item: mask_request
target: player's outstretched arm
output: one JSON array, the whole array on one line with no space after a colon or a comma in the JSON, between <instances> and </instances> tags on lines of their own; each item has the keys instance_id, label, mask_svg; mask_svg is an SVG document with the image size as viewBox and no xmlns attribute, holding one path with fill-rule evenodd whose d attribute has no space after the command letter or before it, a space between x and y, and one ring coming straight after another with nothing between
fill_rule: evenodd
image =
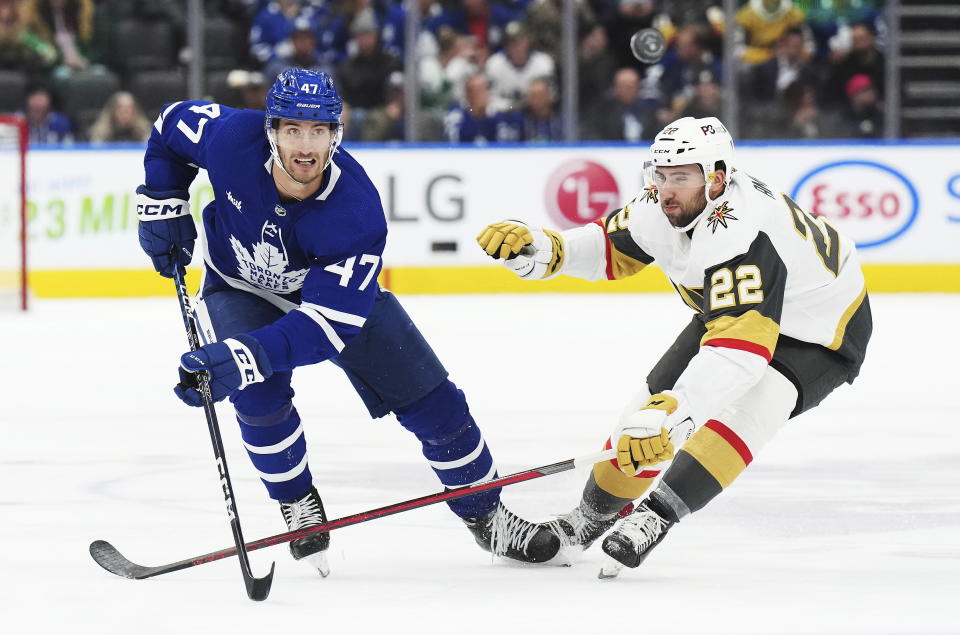
<instances>
[{"instance_id":1,"label":"player's outstretched arm","mask_svg":"<svg viewBox=\"0 0 960 635\"><path fill-rule=\"evenodd\" d=\"M489 225L477 236L478 245L491 257L500 260L505 267L524 279L548 279L558 275L563 266L566 252L563 237L557 232L530 226L522 221L511 219Z\"/></svg>"},{"instance_id":2,"label":"player's outstretched arm","mask_svg":"<svg viewBox=\"0 0 960 635\"><path fill-rule=\"evenodd\" d=\"M487 226L476 238L483 251L525 280L548 279L561 274L592 281L610 278L616 279L636 272L653 259L648 257L644 262L634 262L633 258L621 257L615 245L608 250L606 233L600 221L560 232L533 227L520 220L506 220ZM615 262L618 266L610 267L608 255L612 253L616 256ZM628 261L633 264L625 267L619 263Z\"/></svg>"}]
</instances>

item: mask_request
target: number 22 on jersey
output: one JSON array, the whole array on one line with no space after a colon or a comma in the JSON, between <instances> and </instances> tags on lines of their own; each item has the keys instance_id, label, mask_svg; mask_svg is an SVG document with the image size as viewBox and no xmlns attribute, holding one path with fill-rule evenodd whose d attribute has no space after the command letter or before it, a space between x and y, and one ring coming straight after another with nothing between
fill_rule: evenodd
<instances>
[{"instance_id":1,"label":"number 22 on jersey","mask_svg":"<svg viewBox=\"0 0 960 635\"><path fill-rule=\"evenodd\" d=\"M763 301L762 279L760 269L755 265L739 265L733 273L730 268L721 268L712 273L710 283L710 310L732 307L738 304L755 304ZM734 280L738 282L734 291Z\"/></svg>"}]
</instances>

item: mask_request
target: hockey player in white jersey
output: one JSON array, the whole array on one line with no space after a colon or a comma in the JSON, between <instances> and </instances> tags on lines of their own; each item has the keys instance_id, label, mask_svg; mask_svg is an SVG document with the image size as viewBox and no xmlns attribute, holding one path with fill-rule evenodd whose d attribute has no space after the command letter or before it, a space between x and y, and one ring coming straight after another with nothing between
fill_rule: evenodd
<instances>
[{"instance_id":1,"label":"hockey player in white jersey","mask_svg":"<svg viewBox=\"0 0 960 635\"><path fill-rule=\"evenodd\" d=\"M627 404L605 447L617 449L617 459L595 465L578 507L560 518L566 541L586 548L622 520L601 545L612 559L600 576L615 575L621 566L637 567L677 521L702 508L732 482L787 420L819 404L831 391L858 375L872 330L869 303L854 244L825 221L804 211L786 194L735 167L733 141L719 119L685 117L670 124L655 137L645 172L645 187L630 203L592 224L560 232L533 227L515 219L491 224L477 238L482 249L524 279L547 279L561 274L592 280L625 278L656 262L695 315L643 382L637 377L637 393ZM626 318L642 323L642 314Z\"/></svg>"}]
</instances>

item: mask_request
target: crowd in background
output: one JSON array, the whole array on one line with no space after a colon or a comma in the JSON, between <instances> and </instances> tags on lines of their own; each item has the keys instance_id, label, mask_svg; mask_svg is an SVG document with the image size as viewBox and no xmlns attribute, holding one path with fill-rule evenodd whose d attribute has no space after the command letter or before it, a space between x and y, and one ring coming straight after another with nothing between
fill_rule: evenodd
<instances>
[{"instance_id":1,"label":"crowd in background","mask_svg":"<svg viewBox=\"0 0 960 635\"><path fill-rule=\"evenodd\" d=\"M363 141L403 141L405 97L404 56L416 55L422 116L418 119L418 140L457 143L544 142L564 139L559 104L561 73L561 0L419 0L421 31L416 43L405 42L405 6L396 0L207 0L204 4L205 97L238 108L263 108L264 94L278 72L291 65L323 70L332 74L345 101L345 139ZM577 0L578 135L581 140L647 141L666 123L681 116L720 116L723 83L722 38L735 37L741 138L875 138L883 135L884 58L882 0L741 0L734 33L726 33L720 0ZM0 0L0 111L19 111L30 121L31 143L143 141L162 104L187 98L185 69L192 54L187 45L186 0ZM644 26L658 28L670 43L666 55L653 66L636 61L629 49L630 36Z\"/></svg>"}]
</instances>

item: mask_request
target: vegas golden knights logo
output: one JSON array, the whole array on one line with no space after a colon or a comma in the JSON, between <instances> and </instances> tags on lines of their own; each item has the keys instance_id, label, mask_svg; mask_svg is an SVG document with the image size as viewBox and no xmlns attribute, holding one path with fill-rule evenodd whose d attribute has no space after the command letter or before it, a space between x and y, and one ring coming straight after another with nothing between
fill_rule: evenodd
<instances>
[{"instance_id":1,"label":"vegas golden knights logo","mask_svg":"<svg viewBox=\"0 0 960 635\"><path fill-rule=\"evenodd\" d=\"M656 186L652 186L644 188L644 193L641 199L641 202L647 202L658 203L658 190Z\"/></svg>"},{"instance_id":2,"label":"vegas golden knights logo","mask_svg":"<svg viewBox=\"0 0 960 635\"><path fill-rule=\"evenodd\" d=\"M732 213L733 209L729 205L728 201L724 201L714 209L712 213L708 216L707 221L713 233L715 233L719 225L725 228L728 226L728 221L739 220Z\"/></svg>"}]
</instances>

